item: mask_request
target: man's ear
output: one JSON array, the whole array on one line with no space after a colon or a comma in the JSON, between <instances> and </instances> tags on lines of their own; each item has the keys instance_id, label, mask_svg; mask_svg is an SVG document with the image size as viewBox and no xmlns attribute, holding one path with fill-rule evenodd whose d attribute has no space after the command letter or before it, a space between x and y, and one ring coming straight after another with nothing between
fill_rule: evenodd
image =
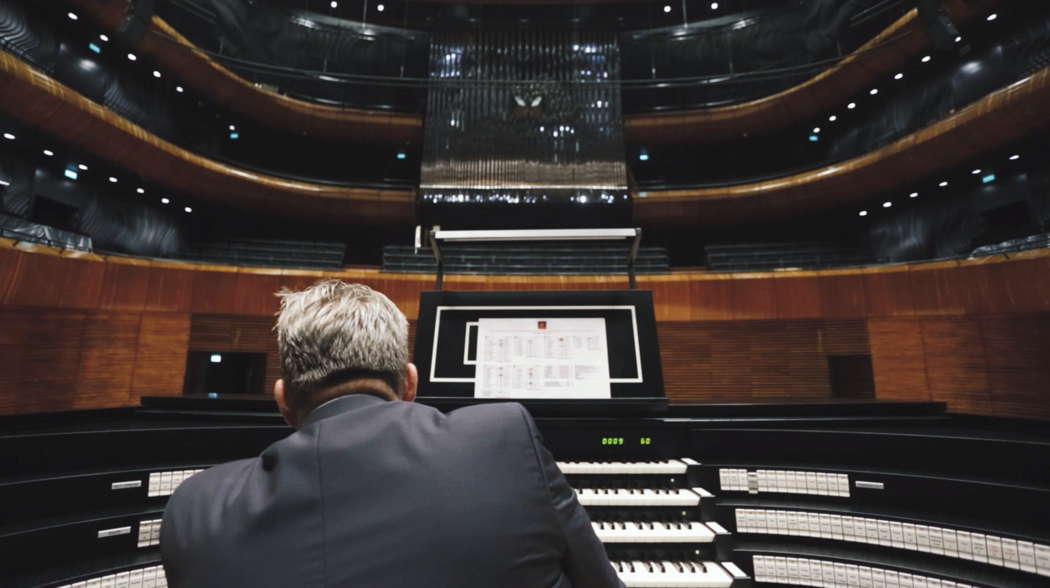
<instances>
[{"instance_id":1,"label":"man's ear","mask_svg":"<svg viewBox=\"0 0 1050 588\"><path fill-rule=\"evenodd\" d=\"M404 392L401 399L406 402L412 402L415 400L418 386L418 371L416 367L413 363L406 364L404 383Z\"/></svg>"},{"instance_id":2,"label":"man's ear","mask_svg":"<svg viewBox=\"0 0 1050 588\"><path fill-rule=\"evenodd\" d=\"M299 428L292 411L289 406L283 379L278 379L274 385L274 396L279 410L286 423L295 428Z\"/></svg>"}]
</instances>

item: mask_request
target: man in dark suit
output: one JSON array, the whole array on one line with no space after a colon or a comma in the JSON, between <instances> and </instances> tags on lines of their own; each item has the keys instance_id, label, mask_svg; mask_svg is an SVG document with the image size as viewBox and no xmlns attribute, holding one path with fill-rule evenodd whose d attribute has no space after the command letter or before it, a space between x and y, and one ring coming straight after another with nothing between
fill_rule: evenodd
<instances>
[{"instance_id":1,"label":"man in dark suit","mask_svg":"<svg viewBox=\"0 0 1050 588\"><path fill-rule=\"evenodd\" d=\"M169 500L162 524L161 551L169 585L174 587L549 588L603 588L622 587L577 498L541 441L531 417L518 403L472 406L446 414L414 403L417 380L416 368L408 360L406 318L387 298L367 287L334 281L323 281L302 292L284 292L276 328L284 378L274 386L278 408L296 432L266 449L259 457L216 466L185 481Z\"/></svg>"}]
</instances>

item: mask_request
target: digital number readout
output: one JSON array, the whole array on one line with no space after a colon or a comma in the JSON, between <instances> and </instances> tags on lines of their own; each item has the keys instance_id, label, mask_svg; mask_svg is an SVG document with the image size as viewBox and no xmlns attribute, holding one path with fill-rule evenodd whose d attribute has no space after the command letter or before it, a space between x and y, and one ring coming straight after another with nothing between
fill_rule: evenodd
<instances>
[{"instance_id":1,"label":"digital number readout","mask_svg":"<svg viewBox=\"0 0 1050 588\"><path fill-rule=\"evenodd\" d=\"M624 437L618 437L606 436L601 438L601 446L623 446L628 444L628 439ZM652 437L641 436L643 437L638 437L638 445L647 446L652 445Z\"/></svg>"}]
</instances>

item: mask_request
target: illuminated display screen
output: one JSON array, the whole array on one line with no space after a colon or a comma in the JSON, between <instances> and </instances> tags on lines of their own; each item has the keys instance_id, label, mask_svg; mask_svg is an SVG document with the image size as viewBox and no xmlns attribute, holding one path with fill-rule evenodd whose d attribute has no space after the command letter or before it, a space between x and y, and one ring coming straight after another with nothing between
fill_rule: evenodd
<instances>
[{"instance_id":1,"label":"illuminated display screen","mask_svg":"<svg viewBox=\"0 0 1050 588\"><path fill-rule=\"evenodd\" d=\"M603 436L601 439L601 446L622 446L630 444L634 445L645 446L652 445L652 438L648 436L627 437L617 436Z\"/></svg>"}]
</instances>

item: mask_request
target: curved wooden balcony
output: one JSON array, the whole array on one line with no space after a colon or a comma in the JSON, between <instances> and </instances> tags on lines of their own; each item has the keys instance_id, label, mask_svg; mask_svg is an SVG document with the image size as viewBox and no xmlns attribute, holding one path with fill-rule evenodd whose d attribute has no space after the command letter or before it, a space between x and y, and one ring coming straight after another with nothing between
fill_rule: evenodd
<instances>
[{"instance_id":1,"label":"curved wooden balcony","mask_svg":"<svg viewBox=\"0 0 1050 588\"><path fill-rule=\"evenodd\" d=\"M330 139L350 139L367 142L402 144L418 142L422 140L422 117L418 115L320 104L292 98L249 82L222 65L183 36L158 16L153 16L146 33L136 49L176 76L196 92L211 99L223 107L271 127L298 134ZM66 0L70 4L110 31L120 29L127 11L127 4L122 0L106 3L95 0Z\"/></svg>"},{"instance_id":2,"label":"curved wooden balcony","mask_svg":"<svg viewBox=\"0 0 1050 588\"><path fill-rule=\"evenodd\" d=\"M686 143L699 144L771 133L794 123L834 111L842 105L846 98L864 89L929 49L930 41L917 9L913 9L872 39L830 68L802 83L772 95L743 103L714 108L627 116L624 121L625 139L630 142L641 144ZM998 0L946 0L946 7L956 23L966 24L997 4Z\"/></svg>"},{"instance_id":3,"label":"curved wooden balcony","mask_svg":"<svg viewBox=\"0 0 1050 588\"><path fill-rule=\"evenodd\" d=\"M9 53L0 51L0 109L30 125L123 168L129 169L172 190L240 208L328 223L410 226L414 217L414 191L332 186L302 182L236 168L198 155L162 139L51 78Z\"/></svg>"},{"instance_id":4,"label":"curved wooden balcony","mask_svg":"<svg viewBox=\"0 0 1050 588\"><path fill-rule=\"evenodd\" d=\"M634 202L635 221L641 225L661 227L698 227L767 221L859 202L877 193L895 189L966 161L982 153L1004 146L1050 124L1050 110L1045 106L1050 97L1050 67L994 92L948 117L870 153L822 168L768 181L723 187L639 192Z\"/></svg>"}]
</instances>

